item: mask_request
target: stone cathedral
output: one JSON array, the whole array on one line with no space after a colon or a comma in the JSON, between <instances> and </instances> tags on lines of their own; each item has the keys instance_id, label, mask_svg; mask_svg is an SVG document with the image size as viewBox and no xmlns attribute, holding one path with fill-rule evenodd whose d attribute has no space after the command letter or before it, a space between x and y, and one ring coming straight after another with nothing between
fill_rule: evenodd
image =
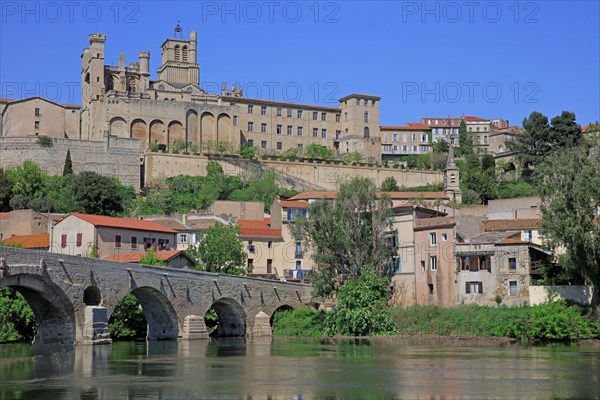
<instances>
[{"instance_id":1,"label":"stone cathedral","mask_svg":"<svg viewBox=\"0 0 600 400\"><path fill-rule=\"evenodd\" d=\"M138 60L127 65L125 56L121 54L118 66L105 65L104 54L106 35L97 32L89 36L89 46L82 53L82 88L81 139L102 140L107 135L139 139L142 152L152 143L166 150L176 141L183 143L189 152L191 147L200 149L208 143L229 142L235 151L240 145L253 146L263 153L278 153L293 148L301 148L313 143L324 145L343 153L357 151L381 160L380 109L380 97L355 93L341 98L337 107L329 107L250 98L244 97L241 87L222 85L221 94L206 93L200 86L200 67L197 62L198 45L196 32L190 32L188 40L182 38L181 29L177 25L174 38L165 40L161 47L161 64L157 71L156 80L152 79L150 71L150 51L140 51Z\"/></svg>"}]
</instances>

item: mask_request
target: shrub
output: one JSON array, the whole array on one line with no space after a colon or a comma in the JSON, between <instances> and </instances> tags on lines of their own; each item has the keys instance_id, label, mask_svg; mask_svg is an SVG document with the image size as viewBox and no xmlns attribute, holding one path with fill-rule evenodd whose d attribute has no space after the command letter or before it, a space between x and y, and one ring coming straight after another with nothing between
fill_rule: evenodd
<instances>
[{"instance_id":1,"label":"shrub","mask_svg":"<svg viewBox=\"0 0 600 400\"><path fill-rule=\"evenodd\" d=\"M326 316L324 312L306 308L301 308L293 310L279 311L274 314L272 327L273 335L279 336L322 337L325 333L325 320Z\"/></svg>"},{"instance_id":2,"label":"shrub","mask_svg":"<svg viewBox=\"0 0 600 400\"><path fill-rule=\"evenodd\" d=\"M43 146L48 147L54 146L53 145L53 139L45 135L41 135L37 137L36 143Z\"/></svg>"}]
</instances>

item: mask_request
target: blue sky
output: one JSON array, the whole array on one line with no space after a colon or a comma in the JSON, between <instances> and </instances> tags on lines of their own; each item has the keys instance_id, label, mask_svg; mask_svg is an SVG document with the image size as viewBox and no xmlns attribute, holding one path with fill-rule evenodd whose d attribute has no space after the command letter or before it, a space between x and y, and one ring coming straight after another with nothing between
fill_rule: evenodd
<instances>
[{"instance_id":1,"label":"blue sky","mask_svg":"<svg viewBox=\"0 0 600 400\"><path fill-rule=\"evenodd\" d=\"M399 1L395 2L329 1L169 2L35 2L5 1L1 3L0 48L0 97L20 98L38 94L63 103L80 103L80 56L91 32L106 32L106 63L117 64L122 50L128 63L137 60L138 50L150 50L152 78L156 78L156 69L160 63L160 46L180 19L186 38L191 30L198 31L201 86L212 93L224 82L241 84L248 97L337 106L337 99L351 93L365 93L381 96L381 125L395 125L418 120L423 116L448 116L473 115L487 118L502 117L517 125L534 110L553 118L564 110L574 111L581 125L600 119L600 1L457 1L441 2Z\"/></svg>"}]
</instances>

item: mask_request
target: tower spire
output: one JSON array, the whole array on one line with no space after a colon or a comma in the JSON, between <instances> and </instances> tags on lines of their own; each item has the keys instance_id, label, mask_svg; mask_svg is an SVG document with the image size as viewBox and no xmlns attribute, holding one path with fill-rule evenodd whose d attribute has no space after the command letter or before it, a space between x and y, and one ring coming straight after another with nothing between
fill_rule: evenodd
<instances>
[{"instance_id":1,"label":"tower spire","mask_svg":"<svg viewBox=\"0 0 600 400\"><path fill-rule=\"evenodd\" d=\"M178 19L178 22L174 30L174 38L177 39L182 39L182 29L180 25L180 21Z\"/></svg>"}]
</instances>

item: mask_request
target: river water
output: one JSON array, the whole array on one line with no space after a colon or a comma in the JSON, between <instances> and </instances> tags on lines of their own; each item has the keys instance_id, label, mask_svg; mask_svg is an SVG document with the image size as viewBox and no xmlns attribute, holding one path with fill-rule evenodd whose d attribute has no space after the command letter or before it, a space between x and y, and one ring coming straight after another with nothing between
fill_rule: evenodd
<instances>
[{"instance_id":1,"label":"river water","mask_svg":"<svg viewBox=\"0 0 600 400\"><path fill-rule=\"evenodd\" d=\"M0 400L65 399L105 400L128 399L433 399L600 399L600 346L593 344L530 346L490 343L426 341L396 338L369 340L362 339L326 340L277 339L255 342L235 338L184 342L121 342L106 346L79 346L70 350L33 349L30 345L0 345Z\"/></svg>"}]
</instances>

